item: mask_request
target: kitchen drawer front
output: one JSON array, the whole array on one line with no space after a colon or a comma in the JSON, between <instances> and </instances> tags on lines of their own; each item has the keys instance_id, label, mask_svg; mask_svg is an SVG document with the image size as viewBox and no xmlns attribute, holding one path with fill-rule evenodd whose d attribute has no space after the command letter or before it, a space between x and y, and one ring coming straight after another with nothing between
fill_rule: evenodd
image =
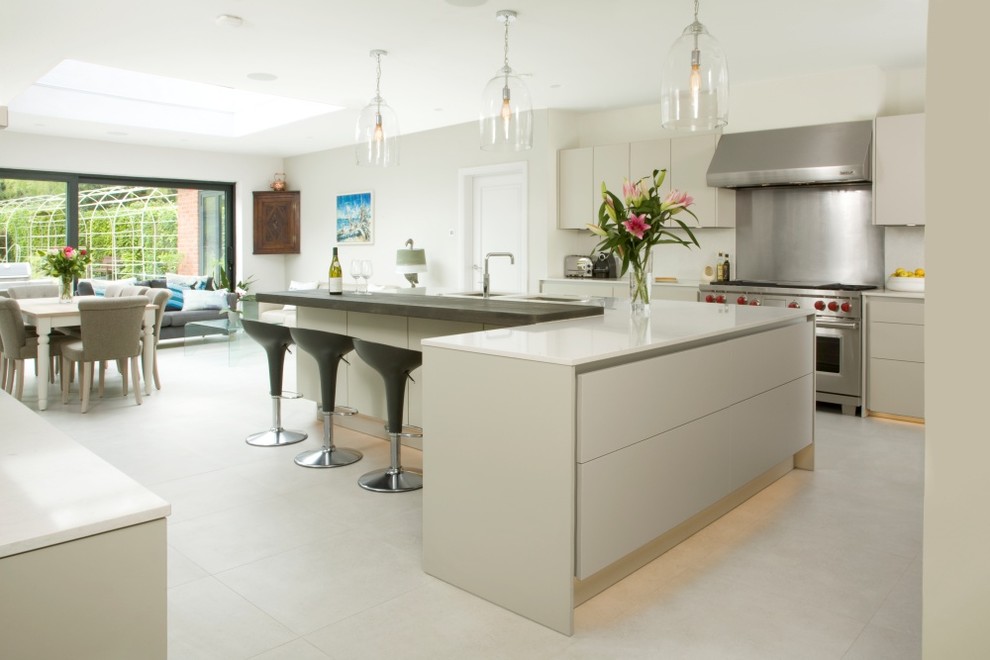
<instances>
[{"instance_id":1,"label":"kitchen drawer front","mask_svg":"<svg viewBox=\"0 0 990 660\"><path fill-rule=\"evenodd\" d=\"M886 413L919 418L924 418L924 363L880 359L872 358L870 364L867 407L871 412Z\"/></svg>"},{"instance_id":2,"label":"kitchen drawer front","mask_svg":"<svg viewBox=\"0 0 990 660\"><path fill-rule=\"evenodd\" d=\"M583 463L730 406L738 401L758 394L813 372L814 329L811 323L805 322L711 345L579 375L577 387L577 462ZM787 359L777 359L780 355L795 356Z\"/></svg>"},{"instance_id":3,"label":"kitchen drawer front","mask_svg":"<svg viewBox=\"0 0 990 660\"><path fill-rule=\"evenodd\" d=\"M869 322L882 322L924 325L924 302L920 300L915 302L899 302L874 300L869 302Z\"/></svg>"},{"instance_id":4,"label":"kitchen drawer front","mask_svg":"<svg viewBox=\"0 0 990 660\"><path fill-rule=\"evenodd\" d=\"M661 285L652 287L651 294L653 300L666 300L681 301L698 302L698 289L691 287Z\"/></svg>"},{"instance_id":5,"label":"kitchen drawer front","mask_svg":"<svg viewBox=\"0 0 990 660\"><path fill-rule=\"evenodd\" d=\"M924 327L920 325L911 325L892 323L870 323L869 330L870 357L917 362L924 362Z\"/></svg>"},{"instance_id":6,"label":"kitchen drawer front","mask_svg":"<svg viewBox=\"0 0 990 660\"><path fill-rule=\"evenodd\" d=\"M813 378L811 374L626 448L577 466L576 577L585 579L680 524L811 443L813 430L812 421ZM795 410L806 410L806 414L792 415Z\"/></svg>"}]
</instances>

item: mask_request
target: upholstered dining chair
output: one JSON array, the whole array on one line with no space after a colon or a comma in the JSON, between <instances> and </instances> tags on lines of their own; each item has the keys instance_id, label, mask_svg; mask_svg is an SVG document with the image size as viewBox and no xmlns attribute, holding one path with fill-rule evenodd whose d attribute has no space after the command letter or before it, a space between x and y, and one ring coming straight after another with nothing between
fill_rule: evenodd
<instances>
[{"instance_id":1,"label":"upholstered dining chair","mask_svg":"<svg viewBox=\"0 0 990 660\"><path fill-rule=\"evenodd\" d=\"M3 386L6 392L11 393L18 399L23 398L24 360L37 358L38 337L25 326L17 300L10 298L0 298L0 348L5 364L4 369ZM59 354L64 337L52 334L50 338L50 353L53 357ZM54 370L50 370L50 374L54 379Z\"/></svg>"},{"instance_id":2,"label":"upholstered dining chair","mask_svg":"<svg viewBox=\"0 0 990 660\"><path fill-rule=\"evenodd\" d=\"M127 296L147 295L146 294L150 288L146 286L118 284L111 284L106 287L104 291L104 297L109 298Z\"/></svg>"},{"instance_id":3,"label":"upholstered dining chair","mask_svg":"<svg viewBox=\"0 0 990 660\"><path fill-rule=\"evenodd\" d=\"M128 296L128 297L84 299L79 301L81 339L64 343L61 348L63 377L62 382L62 401L67 404L69 395L68 380L64 375L70 372L75 362L81 364L82 375L80 379L81 405L82 414L88 411L92 385L94 365L102 361L120 360L124 394L126 397L128 370L131 374L136 404L142 404L139 361L142 350L143 315L148 304L147 296ZM99 394L103 395L102 381Z\"/></svg>"},{"instance_id":4,"label":"upholstered dining chair","mask_svg":"<svg viewBox=\"0 0 990 660\"><path fill-rule=\"evenodd\" d=\"M154 347L153 375L155 388L160 390L161 386L158 369L158 365L157 354L161 328L167 303L171 295L170 289L147 289L145 295L156 308L155 315L155 323L153 335ZM144 374L145 381L147 381L148 374Z\"/></svg>"},{"instance_id":5,"label":"upholstered dining chair","mask_svg":"<svg viewBox=\"0 0 990 660\"><path fill-rule=\"evenodd\" d=\"M20 286L10 286L7 291L9 297L16 300L34 298L58 297L59 293L59 285L51 283L41 283L37 284L31 284Z\"/></svg>"}]
</instances>

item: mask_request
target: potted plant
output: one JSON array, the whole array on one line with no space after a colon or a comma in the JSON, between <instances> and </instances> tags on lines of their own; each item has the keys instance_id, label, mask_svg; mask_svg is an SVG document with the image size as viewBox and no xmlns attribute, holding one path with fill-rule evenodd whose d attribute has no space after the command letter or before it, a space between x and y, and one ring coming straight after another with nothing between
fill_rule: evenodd
<instances>
[{"instance_id":1,"label":"potted plant","mask_svg":"<svg viewBox=\"0 0 990 660\"><path fill-rule=\"evenodd\" d=\"M245 318L258 319L258 304L254 295L248 293L251 285L254 281L253 275L233 284L222 264L218 264L215 280L218 287L236 293L238 302L238 310L228 310L231 321L234 321L237 315L242 314Z\"/></svg>"}]
</instances>

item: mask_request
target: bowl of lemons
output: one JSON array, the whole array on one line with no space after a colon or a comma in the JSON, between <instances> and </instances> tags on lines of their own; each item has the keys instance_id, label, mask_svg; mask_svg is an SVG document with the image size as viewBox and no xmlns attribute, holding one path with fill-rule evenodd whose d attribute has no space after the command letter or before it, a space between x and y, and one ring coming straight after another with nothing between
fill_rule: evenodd
<instances>
[{"instance_id":1,"label":"bowl of lemons","mask_svg":"<svg viewBox=\"0 0 990 660\"><path fill-rule=\"evenodd\" d=\"M897 268L889 277L886 284L887 289L895 291L910 292L924 292L925 288L925 270L922 268L918 268L912 271L902 268Z\"/></svg>"}]
</instances>

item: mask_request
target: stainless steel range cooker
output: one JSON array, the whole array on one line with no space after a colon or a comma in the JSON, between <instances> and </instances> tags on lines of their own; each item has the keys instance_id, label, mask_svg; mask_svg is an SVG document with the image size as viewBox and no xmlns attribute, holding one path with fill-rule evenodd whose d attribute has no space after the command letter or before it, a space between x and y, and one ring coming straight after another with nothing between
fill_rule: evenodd
<instances>
[{"instance_id":1,"label":"stainless steel range cooker","mask_svg":"<svg viewBox=\"0 0 990 660\"><path fill-rule=\"evenodd\" d=\"M858 407L862 406L862 291L878 288L873 285L853 285L830 282L782 282L762 280L735 280L727 282L701 285L699 295L699 301L716 304L784 307L816 310L816 395L818 401L840 404L844 414L855 414Z\"/></svg>"}]
</instances>

